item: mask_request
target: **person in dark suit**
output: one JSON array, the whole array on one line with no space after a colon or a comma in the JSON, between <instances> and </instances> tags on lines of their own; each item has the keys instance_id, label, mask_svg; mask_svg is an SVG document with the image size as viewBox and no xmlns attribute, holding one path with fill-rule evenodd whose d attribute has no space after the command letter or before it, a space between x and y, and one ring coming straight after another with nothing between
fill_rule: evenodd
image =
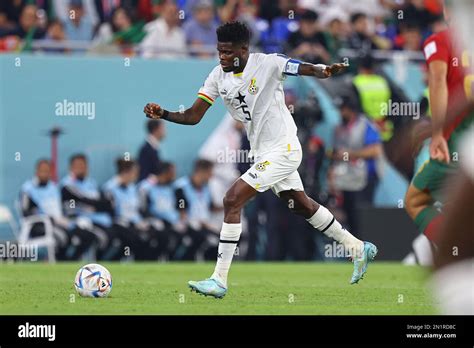
<instances>
[{"instance_id":1,"label":"person in dark suit","mask_svg":"<svg viewBox=\"0 0 474 348\"><path fill-rule=\"evenodd\" d=\"M148 178L149 175L153 175L159 171L160 164L161 162L159 154L159 145L161 141L165 136L165 130L164 123L160 120L149 120L146 125L148 135L146 140L140 149L138 157L139 166L140 170L139 177L138 181Z\"/></svg>"}]
</instances>

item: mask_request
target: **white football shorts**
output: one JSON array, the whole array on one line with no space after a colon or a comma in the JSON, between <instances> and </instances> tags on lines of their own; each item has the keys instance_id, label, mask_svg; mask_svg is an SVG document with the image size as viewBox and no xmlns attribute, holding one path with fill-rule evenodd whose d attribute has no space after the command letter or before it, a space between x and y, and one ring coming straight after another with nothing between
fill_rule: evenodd
<instances>
[{"instance_id":1,"label":"white football shorts","mask_svg":"<svg viewBox=\"0 0 474 348\"><path fill-rule=\"evenodd\" d=\"M278 197L280 192L289 190L304 191L302 181L297 170L302 160L302 149L296 149L298 150L271 152L261 156L255 160L255 163L240 178L259 192L264 192L271 188Z\"/></svg>"}]
</instances>

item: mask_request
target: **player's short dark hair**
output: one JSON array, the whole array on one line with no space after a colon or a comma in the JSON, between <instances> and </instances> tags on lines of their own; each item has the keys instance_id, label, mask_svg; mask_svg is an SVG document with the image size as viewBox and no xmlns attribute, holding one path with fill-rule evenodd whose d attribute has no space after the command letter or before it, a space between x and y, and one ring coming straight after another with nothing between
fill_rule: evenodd
<instances>
[{"instance_id":1,"label":"player's short dark hair","mask_svg":"<svg viewBox=\"0 0 474 348\"><path fill-rule=\"evenodd\" d=\"M76 160L82 160L87 163L87 158L85 154L81 153L76 153L71 156L69 160L69 164L72 165L72 163Z\"/></svg>"},{"instance_id":2,"label":"player's short dark hair","mask_svg":"<svg viewBox=\"0 0 474 348\"><path fill-rule=\"evenodd\" d=\"M247 26L243 23L238 21L228 22L221 25L216 30L218 42L230 42L233 44L248 44L250 41L250 31Z\"/></svg>"},{"instance_id":3,"label":"player's short dark hair","mask_svg":"<svg viewBox=\"0 0 474 348\"><path fill-rule=\"evenodd\" d=\"M212 169L214 165L213 162L203 159L199 159L195 161L194 166L194 172L205 171L211 170Z\"/></svg>"},{"instance_id":4,"label":"player's short dark hair","mask_svg":"<svg viewBox=\"0 0 474 348\"><path fill-rule=\"evenodd\" d=\"M174 165L172 162L168 162L164 161L166 162L161 162L158 169L157 170L156 175L161 175L169 172L172 167L174 167Z\"/></svg>"},{"instance_id":5,"label":"player's short dark hair","mask_svg":"<svg viewBox=\"0 0 474 348\"><path fill-rule=\"evenodd\" d=\"M136 162L132 160L126 160L122 158L118 158L116 162L117 173L120 174L127 172L128 172L133 169L133 168L136 164Z\"/></svg>"},{"instance_id":6,"label":"player's short dark hair","mask_svg":"<svg viewBox=\"0 0 474 348\"><path fill-rule=\"evenodd\" d=\"M36 161L35 168L38 169L41 165L45 163L46 164L51 165L51 161L49 159L45 158L41 158Z\"/></svg>"},{"instance_id":7,"label":"player's short dark hair","mask_svg":"<svg viewBox=\"0 0 474 348\"><path fill-rule=\"evenodd\" d=\"M152 134L154 131L162 126L162 121L160 120L150 120L146 123L146 127L148 134Z\"/></svg>"},{"instance_id":8,"label":"player's short dark hair","mask_svg":"<svg viewBox=\"0 0 474 348\"><path fill-rule=\"evenodd\" d=\"M367 15L361 12L357 12L353 14L350 19L351 23L353 24L360 20L360 19L364 19L367 18Z\"/></svg>"}]
</instances>

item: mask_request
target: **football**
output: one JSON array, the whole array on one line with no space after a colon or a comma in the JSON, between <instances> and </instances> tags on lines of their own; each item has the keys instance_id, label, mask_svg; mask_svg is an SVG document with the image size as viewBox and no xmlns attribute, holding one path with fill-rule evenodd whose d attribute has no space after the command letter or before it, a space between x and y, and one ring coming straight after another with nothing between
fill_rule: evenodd
<instances>
[{"instance_id":1,"label":"football","mask_svg":"<svg viewBox=\"0 0 474 348\"><path fill-rule=\"evenodd\" d=\"M107 297L112 289L112 278L110 272L106 268L99 264L87 264L79 269L76 276L74 284L76 290L80 296L85 297Z\"/></svg>"}]
</instances>

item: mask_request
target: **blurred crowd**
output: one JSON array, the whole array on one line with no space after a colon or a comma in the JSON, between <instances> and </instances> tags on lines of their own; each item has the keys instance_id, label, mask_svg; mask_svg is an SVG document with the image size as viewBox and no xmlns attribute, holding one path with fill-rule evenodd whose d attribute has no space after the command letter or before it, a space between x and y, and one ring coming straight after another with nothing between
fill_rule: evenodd
<instances>
[{"instance_id":1,"label":"blurred crowd","mask_svg":"<svg viewBox=\"0 0 474 348\"><path fill-rule=\"evenodd\" d=\"M221 23L233 20L245 22L251 30L253 50L267 53L274 52L284 53L311 62L329 62L340 58L340 50L344 48L367 52L373 49L419 51L425 38L431 33L444 27L440 0L196 0L1 0L0 5L0 51L36 51L60 53L92 52L131 55L141 55L145 57L208 57L216 55L216 40L215 29Z\"/></svg>"}]
</instances>

